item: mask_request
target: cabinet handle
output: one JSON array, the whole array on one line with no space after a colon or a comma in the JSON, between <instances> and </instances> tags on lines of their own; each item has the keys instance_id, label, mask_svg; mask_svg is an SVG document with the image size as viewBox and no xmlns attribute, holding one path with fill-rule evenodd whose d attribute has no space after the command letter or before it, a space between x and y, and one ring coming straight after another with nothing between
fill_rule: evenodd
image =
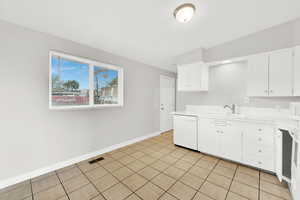
<instances>
[{"instance_id":1,"label":"cabinet handle","mask_svg":"<svg viewBox=\"0 0 300 200\"><path fill-rule=\"evenodd\" d=\"M260 153L263 151L261 150L257 151Z\"/></svg>"},{"instance_id":2,"label":"cabinet handle","mask_svg":"<svg viewBox=\"0 0 300 200\"><path fill-rule=\"evenodd\" d=\"M262 164L263 163L259 161L258 164Z\"/></svg>"},{"instance_id":3,"label":"cabinet handle","mask_svg":"<svg viewBox=\"0 0 300 200\"><path fill-rule=\"evenodd\" d=\"M262 131L261 127L260 129L259 127L258 131Z\"/></svg>"},{"instance_id":4,"label":"cabinet handle","mask_svg":"<svg viewBox=\"0 0 300 200\"><path fill-rule=\"evenodd\" d=\"M272 90L270 90L270 93L274 93L274 91Z\"/></svg>"},{"instance_id":5,"label":"cabinet handle","mask_svg":"<svg viewBox=\"0 0 300 200\"><path fill-rule=\"evenodd\" d=\"M262 138L259 138L258 141L262 141Z\"/></svg>"}]
</instances>

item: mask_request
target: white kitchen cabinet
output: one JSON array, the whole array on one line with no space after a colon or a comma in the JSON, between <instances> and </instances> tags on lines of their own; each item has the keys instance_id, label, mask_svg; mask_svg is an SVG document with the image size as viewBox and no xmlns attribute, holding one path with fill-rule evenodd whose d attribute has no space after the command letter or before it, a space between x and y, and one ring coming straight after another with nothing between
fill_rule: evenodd
<instances>
[{"instance_id":1,"label":"white kitchen cabinet","mask_svg":"<svg viewBox=\"0 0 300 200\"><path fill-rule=\"evenodd\" d=\"M247 86L247 95L250 96L267 96L269 95L268 86L268 79L269 55L267 54L259 54L257 55L251 56L248 60L248 72L247 77L248 75Z\"/></svg>"},{"instance_id":2,"label":"white kitchen cabinet","mask_svg":"<svg viewBox=\"0 0 300 200\"><path fill-rule=\"evenodd\" d=\"M259 168L270 171L275 171L275 142L274 129L272 126L260 124L244 124L243 131L243 163Z\"/></svg>"},{"instance_id":3,"label":"white kitchen cabinet","mask_svg":"<svg viewBox=\"0 0 300 200\"><path fill-rule=\"evenodd\" d=\"M273 124L250 122L221 119L208 118L182 115L174 115L174 143L178 145L216 156L245 164L254 167L280 174L282 164L281 163L282 152L281 147L282 143L281 134L277 135L275 128Z\"/></svg>"},{"instance_id":4,"label":"white kitchen cabinet","mask_svg":"<svg viewBox=\"0 0 300 200\"><path fill-rule=\"evenodd\" d=\"M220 153L222 157L239 162L243 161L242 160L242 150L241 152L242 146L242 133L240 127L238 124L239 123L227 122L226 127L221 127L220 132L220 137L219 141L220 147Z\"/></svg>"},{"instance_id":5,"label":"white kitchen cabinet","mask_svg":"<svg viewBox=\"0 0 300 200\"><path fill-rule=\"evenodd\" d=\"M285 49L276 51L270 53L269 60L269 96L293 96L293 50L291 49Z\"/></svg>"},{"instance_id":6,"label":"white kitchen cabinet","mask_svg":"<svg viewBox=\"0 0 300 200\"><path fill-rule=\"evenodd\" d=\"M213 119L206 119L202 118L204 119L199 119L198 126L198 150L201 152L210 153L208 154L216 155L220 156L219 145L219 135L218 131L215 126L215 120Z\"/></svg>"},{"instance_id":7,"label":"white kitchen cabinet","mask_svg":"<svg viewBox=\"0 0 300 200\"><path fill-rule=\"evenodd\" d=\"M177 83L177 87L178 91L207 91L208 89L208 66L206 65L202 62L198 63L188 64L183 65L179 65L177 69L178 78Z\"/></svg>"},{"instance_id":8,"label":"white kitchen cabinet","mask_svg":"<svg viewBox=\"0 0 300 200\"><path fill-rule=\"evenodd\" d=\"M174 144L185 147L190 149L197 150L197 117L189 116L174 115Z\"/></svg>"},{"instance_id":9,"label":"white kitchen cabinet","mask_svg":"<svg viewBox=\"0 0 300 200\"><path fill-rule=\"evenodd\" d=\"M225 120L205 119L200 119L198 123L198 149L199 151L222 157L240 162L242 158L241 148L242 150L242 140L240 128L232 123Z\"/></svg>"},{"instance_id":10,"label":"white kitchen cabinet","mask_svg":"<svg viewBox=\"0 0 300 200\"><path fill-rule=\"evenodd\" d=\"M249 57L248 62L248 69L247 92L247 96L268 96L272 97L277 96L293 96L293 49L285 49L281 50L275 51L268 53L254 55Z\"/></svg>"},{"instance_id":11,"label":"white kitchen cabinet","mask_svg":"<svg viewBox=\"0 0 300 200\"><path fill-rule=\"evenodd\" d=\"M298 47L295 47L294 52L294 84L293 82L294 90L294 96L300 96L300 46L296 46Z\"/></svg>"}]
</instances>

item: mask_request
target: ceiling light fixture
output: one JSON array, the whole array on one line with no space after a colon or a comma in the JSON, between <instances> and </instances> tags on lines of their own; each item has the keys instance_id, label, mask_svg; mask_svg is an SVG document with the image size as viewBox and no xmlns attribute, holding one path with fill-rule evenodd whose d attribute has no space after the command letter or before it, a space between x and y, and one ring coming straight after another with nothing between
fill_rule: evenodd
<instances>
[{"instance_id":1,"label":"ceiling light fixture","mask_svg":"<svg viewBox=\"0 0 300 200\"><path fill-rule=\"evenodd\" d=\"M194 15L196 8L193 4L189 3L186 3L181 5L175 9L173 14L176 20L182 23L186 23L190 21Z\"/></svg>"}]
</instances>

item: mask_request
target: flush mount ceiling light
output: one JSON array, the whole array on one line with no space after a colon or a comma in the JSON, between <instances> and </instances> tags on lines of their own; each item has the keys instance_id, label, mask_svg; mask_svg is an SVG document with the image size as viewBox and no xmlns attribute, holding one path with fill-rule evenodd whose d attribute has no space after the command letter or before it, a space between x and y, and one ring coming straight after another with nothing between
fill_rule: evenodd
<instances>
[{"instance_id":1,"label":"flush mount ceiling light","mask_svg":"<svg viewBox=\"0 0 300 200\"><path fill-rule=\"evenodd\" d=\"M196 8L193 4L189 3L186 3L181 5L175 9L173 14L176 20L182 23L186 23L191 20L195 12Z\"/></svg>"}]
</instances>

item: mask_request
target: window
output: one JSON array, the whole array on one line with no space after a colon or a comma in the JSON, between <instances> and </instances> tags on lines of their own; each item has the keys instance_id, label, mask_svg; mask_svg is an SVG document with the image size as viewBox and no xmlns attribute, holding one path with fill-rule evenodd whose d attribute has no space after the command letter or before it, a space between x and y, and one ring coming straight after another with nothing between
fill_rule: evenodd
<instances>
[{"instance_id":1,"label":"window","mask_svg":"<svg viewBox=\"0 0 300 200\"><path fill-rule=\"evenodd\" d=\"M102 107L123 106L123 72L122 68L112 65L101 63L86 59L60 53L56 52L50 52L50 83L49 87L50 105L50 109L70 109L79 108Z\"/></svg>"}]
</instances>

